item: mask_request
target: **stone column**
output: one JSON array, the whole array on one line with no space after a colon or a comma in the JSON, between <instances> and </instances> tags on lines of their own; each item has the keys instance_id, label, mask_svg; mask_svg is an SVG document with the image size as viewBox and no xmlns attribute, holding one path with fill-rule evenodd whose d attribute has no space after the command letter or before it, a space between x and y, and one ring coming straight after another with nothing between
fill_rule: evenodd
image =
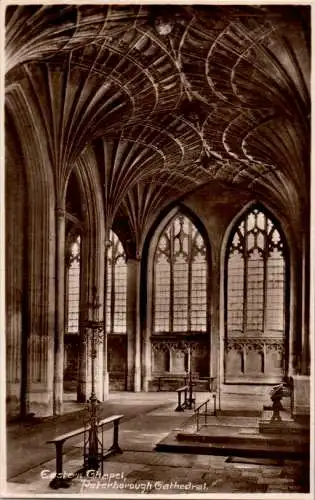
<instances>
[{"instance_id":1,"label":"stone column","mask_svg":"<svg viewBox=\"0 0 315 500\"><path fill-rule=\"evenodd\" d=\"M131 372L133 375L133 390L137 392L141 391L141 335L140 312L140 287L141 267L141 263L139 259L128 259L127 263L128 269L127 314L128 348L127 353L128 377L129 385L131 385Z\"/></svg>"},{"instance_id":2,"label":"stone column","mask_svg":"<svg viewBox=\"0 0 315 500\"><path fill-rule=\"evenodd\" d=\"M152 373L152 351L149 328L147 328L144 333L143 342L143 354L142 358L143 374L143 391L148 392L149 390L149 383L151 379ZM171 370L171 365L172 361L170 356L170 372Z\"/></svg>"},{"instance_id":3,"label":"stone column","mask_svg":"<svg viewBox=\"0 0 315 500\"><path fill-rule=\"evenodd\" d=\"M288 354L287 366L288 370L288 375L290 376L294 374L298 371L298 365L300 364L299 344L299 325L298 320L299 312L299 299L300 285L299 280L300 274L298 264L298 259L295 253L290 260L290 276L289 291L290 295L288 319L289 323L287 344Z\"/></svg>"},{"instance_id":4,"label":"stone column","mask_svg":"<svg viewBox=\"0 0 315 500\"><path fill-rule=\"evenodd\" d=\"M210 354L210 376L216 377L217 386L223 383L224 378L223 367L224 345L224 310L223 306L224 302L223 285L224 279L221 283L222 275L220 261L220 255L221 241L213 243L212 251L212 267L210 261L209 264L211 270L210 287L211 285L210 304L210 315L211 319L210 332L210 340L209 344Z\"/></svg>"},{"instance_id":5,"label":"stone column","mask_svg":"<svg viewBox=\"0 0 315 500\"><path fill-rule=\"evenodd\" d=\"M82 326L88 318L89 311L87 305L89 301L89 277L91 273L90 269L89 248L89 236L87 232L81 239L80 260L80 302L79 325L79 349L78 372L77 399L78 402L86 402L89 397L89 392L90 388L88 382L89 365L88 362L88 348L86 336L86 329Z\"/></svg>"},{"instance_id":6,"label":"stone column","mask_svg":"<svg viewBox=\"0 0 315 500\"><path fill-rule=\"evenodd\" d=\"M103 373L102 377L103 383L103 399L108 401L109 397L109 383L108 360L108 344L107 321L107 284L108 280L107 276L108 268L108 250L111 244L110 240L106 238L104 246L105 247L104 252L104 268L103 272L104 280L104 298L103 302L104 306L104 331L103 354Z\"/></svg>"},{"instance_id":7,"label":"stone column","mask_svg":"<svg viewBox=\"0 0 315 500\"><path fill-rule=\"evenodd\" d=\"M310 276L309 265L309 243L308 239L304 233L302 240L302 275L301 279L302 291L302 311L301 332L302 336L301 343L301 347L302 351L301 356L301 373L304 375L310 375L310 350L309 327L310 316L309 313L310 284L309 283Z\"/></svg>"},{"instance_id":8,"label":"stone column","mask_svg":"<svg viewBox=\"0 0 315 500\"><path fill-rule=\"evenodd\" d=\"M54 378L54 415L62 414L63 410L63 387L64 365L64 338L65 316L65 211L61 208L57 208L56 213L56 308L55 331L55 343Z\"/></svg>"},{"instance_id":9,"label":"stone column","mask_svg":"<svg viewBox=\"0 0 315 500\"><path fill-rule=\"evenodd\" d=\"M103 367L103 373L102 380L103 388L102 386L103 401L105 401L109 399L109 382L108 361L108 337L107 332L104 331L103 350L103 357L102 361Z\"/></svg>"},{"instance_id":10,"label":"stone column","mask_svg":"<svg viewBox=\"0 0 315 500\"><path fill-rule=\"evenodd\" d=\"M79 351L78 370L78 374L77 397L77 401L81 403L86 402L88 398L87 375L88 371L87 348L85 336L86 334L85 329L80 325L79 342Z\"/></svg>"},{"instance_id":11,"label":"stone column","mask_svg":"<svg viewBox=\"0 0 315 500\"><path fill-rule=\"evenodd\" d=\"M143 335L143 350L142 354L143 376L143 390L148 393L149 389L149 385L152 378L153 353L152 346L151 338L152 332L152 303L153 285L152 281L153 273L153 258L149 258L148 262L146 280L147 284L146 291L147 296L146 303L146 322L145 329ZM172 371L172 359L171 352L169 352L169 364L170 362L169 370Z\"/></svg>"},{"instance_id":12,"label":"stone column","mask_svg":"<svg viewBox=\"0 0 315 500\"><path fill-rule=\"evenodd\" d=\"M301 237L302 245L300 287L301 299L300 318L298 318L298 325L300 325L300 341L298 346L300 350L299 357L299 373L293 374L294 388L294 414L296 419L301 421L309 419L310 411L311 386L310 381L310 350L309 327L309 322L310 318L309 311L309 304L310 288L309 281L310 277L309 266L309 242L305 234Z\"/></svg>"},{"instance_id":13,"label":"stone column","mask_svg":"<svg viewBox=\"0 0 315 500\"><path fill-rule=\"evenodd\" d=\"M47 200L37 204L39 198L34 197L30 203L30 215L27 230L28 241L27 250L27 270L28 274L27 283L27 303L25 307L25 327L22 354L25 366L25 377L22 390L25 395L25 413L33 413L37 416L45 416L53 414L54 357L55 307L55 229L55 217L54 210Z\"/></svg>"},{"instance_id":14,"label":"stone column","mask_svg":"<svg viewBox=\"0 0 315 500\"><path fill-rule=\"evenodd\" d=\"M26 343L28 330L27 321L28 298L27 287L27 232L25 180L23 165L18 164L18 156L14 150L14 144L12 144L12 152L7 150L5 178L6 187L5 200L6 205L5 218L5 239L6 251L5 274L5 284L6 341L6 364L5 368L6 380L6 390L7 412L8 416L18 416L21 410L22 415L26 413L25 404L25 380L26 356L23 348ZM7 143L10 137L6 136Z\"/></svg>"},{"instance_id":15,"label":"stone column","mask_svg":"<svg viewBox=\"0 0 315 500\"><path fill-rule=\"evenodd\" d=\"M135 301L135 279L134 272L135 264L133 259L128 259L127 262L127 391L134 391L135 356L135 308L136 308Z\"/></svg>"},{"instance_id":16,"label":"stone column","mask_svg":"<svg viewBox=\"0 0 315 500\"><path fill-rule=\"evenodd\" d=\"M25 236L23 244L23 294L9 299L14 307L14 315L22 307L22 317L11 318L6 334L12 339L9 356L15 356L21 370L21 411L23 415L33 413L37 416L51 415L53 410L54 346L55 318L55 226L56 222L55 211L55 195L53 173L45 139L35 114L31 113L31 104L19 86L11 86L6 93L6 108L14 126L11 133L7 129L6 140L7 152L13 160L6 166L18 168L18 177L25 171L25 182L23 178L21 187L25 203L24 212L25 220L13 220L13 226L22 223L21 231ZM22 202L15 200L17 186L13 192L8 184L6 196L10 196L14 207ZM21 341L20 347L15 336L22 318ZM13 252L12 241L7 241L7 252ZM16 368L12 374L17 381L19 374ZM20 286L21 282L19 277L13 286ZM12 227L9 231L16 231Z\"/></svg>"},{"instance_id":17,"label":"stone column","mask_svg":"<svg viewBox=\"0 0 315 500\"><path fill-rule=\"evenodd\" d=\"M223 240L221 240L221 246L220 257L218 257L218 262L217 273L219 273L217 290L220 290L219 297L217 291L216 294L219 298L218 309L218 333L215 340L212 343L212 355L217 357L217 371L216 375L212 372L213 376L216 376L217 397L217 406L220 411L221 409L222 394L224 391L224 378L225 376L224 371L225 349L225 323L224 318L225 296L224 289L225 267L224 263L225 261L225 253L226 249L222 248L223 244ZM214 326L212 323L211 328L211 332ZM214 269L212 273L216 273ZM214 342L216 343L214 347Z\"/></svg>"},{"instance_id":18,"label":"stone column","mask_svg":"<svg viewBox=\"0 0 315 500\"><path fill-rule=\"evenodd\" d=\"M103 401L108 400L109 398L109 382L108 361L108 337L107 332L104 331L103 352L103 371L102 382L103 386L102 390L103 396Z\"/></svg>"}]
</instances>

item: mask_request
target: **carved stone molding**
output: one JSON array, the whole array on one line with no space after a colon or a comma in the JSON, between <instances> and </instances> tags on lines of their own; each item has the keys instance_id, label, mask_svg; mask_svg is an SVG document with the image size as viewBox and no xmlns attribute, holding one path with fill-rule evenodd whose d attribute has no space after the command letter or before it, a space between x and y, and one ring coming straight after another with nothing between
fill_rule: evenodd
<instances>
[{"instance_id":1,"label":"carved stone molding","mask_svg":"<svg viewBox=\"0 0 315 500\"><path fill-rule=\"evenodd\" d=\"M252 337L250 338L242 337L237 338L230 338L225 340L225 350L228 352L232 350L250 352L248 351L263 352L266 350L267 352L274 351L284 353L284 339L280 338L256 338Z\"/></svg>"},{"instance_id":2,"label":"carved stone molding","mask_svg":"<svg viewBox=\"0 0 315 500\"><path fill-rule=\"evenodd\" d=\"M200 343L186 340L158 340L152 339L152 348L154 352L168 352L166 351L177 353L187 353L190 347L191 352L197 351L200 347Z\"/></svg>"}]
</instances>

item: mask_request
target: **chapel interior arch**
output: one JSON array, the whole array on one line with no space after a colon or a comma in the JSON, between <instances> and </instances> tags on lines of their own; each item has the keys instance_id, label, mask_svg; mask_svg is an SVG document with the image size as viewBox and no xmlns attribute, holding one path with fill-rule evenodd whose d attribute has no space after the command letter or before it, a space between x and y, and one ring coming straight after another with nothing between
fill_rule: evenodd
<instances>
[{"instance_id":1,"label":"chapel interior arch","mask_svg":"<svg viewBox=\"0 0 315 500\"><path fill-rule=\"evenodd\" d=\"M205 233L196 217L192 216L189 210L181 209L173 209L172 215L165 218L156 230L151 242L149 254L148 297L148 307L150 312L148 316L148 327L150 332L151 352L151 389L154 389L156 384L173 384L179 378L186 376L190 371L195 378L204 378L209 377L210 369L210 301L209 292L210 270L210 250Z\"/></svg>"},{"instance_id":2,"label":"chapel interior arch","mask_svg":"<svg viewBox=\"0 0 315 500\"><path fill-rule=\"evenodd\" d=\"M252 204L236 221L230 233L225 256L225 278L224 285L225 297L224 320L225 327L224 342L224 383L275 383L288 373L289 331L289 313L290 267L288 247L284 233L278 221L262 204Z\"/></svg>"}]
</instances>

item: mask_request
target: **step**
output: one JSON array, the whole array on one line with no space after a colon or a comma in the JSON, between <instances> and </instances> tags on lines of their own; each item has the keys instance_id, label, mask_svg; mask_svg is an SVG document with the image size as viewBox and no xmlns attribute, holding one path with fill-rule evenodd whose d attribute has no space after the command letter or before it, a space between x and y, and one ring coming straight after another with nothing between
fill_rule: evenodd
<instances>
[{"instance_id":1,"label":"step","mask_svg":"<svg viewBox=\"0 0 315 500\"><path fill-rule=\"evenodd\" d=\"M221 417L219 416L226 417L242 417L246 418L251 417L256 418L260 417L262 413L260 409L220 409L222 410L217 410L216 415L216 416Z\"/></svg>"},{"instance_id":2,"label":"step","mask_svg":"<svg viewBox=\"0 0 315 500\"><path fill-rule=\"evenodd\" d=\"M309 427L306 425L302 425L298 423L293 420L292 421L272 422L269 420L265 420L263 419L259 421L259 432L263 434L281 434L286 435L286 438L290 437L291 440L292 434L297 436L305 435L309 436Z\"/></svg>"},{"instance_id":3,"label":"step","mask_svg":"<svg viewBox=\"0 0 315 500\"><path fill-rule=\"evenodd\" d=\"M308 443L295 443L289 442L278 444L269 442L267 446L265 440L253 440L231 441L231 439L224 440L215 440L211 442L198 441L194 441L190 439L186 439L177 440L178 432L169 433L169 435L156 445L156 451L163 452L195 454L220 455L228 456L263 457L277 458L280 456L283 458L297 459L304 458L309 456L309 447Z\"/></svg>"},{"instance_id":4,"label":"step","mask_svg":"<svg viewBox=\"0 0 315 500\"><path fill-rule=\"evenodd\" d=\"M268 447L273 446L286 447L288 444L288 435L280 435L274 434L268 435L264 434L254 433L254 430L249 429L249 432L244 435L231 435L231 433L225 434L214 434L210 432L209 433L202 430L197 433L187 432L181 432L177 433L177 440L196 443L208 443L212 444L216 443L223 444L227 443L234 446L247 446L251 445L255 447L260 446ZM295 435L290 436L289 446L309 446L309 440L307 436Z\"/></svg>"}]
</instances>

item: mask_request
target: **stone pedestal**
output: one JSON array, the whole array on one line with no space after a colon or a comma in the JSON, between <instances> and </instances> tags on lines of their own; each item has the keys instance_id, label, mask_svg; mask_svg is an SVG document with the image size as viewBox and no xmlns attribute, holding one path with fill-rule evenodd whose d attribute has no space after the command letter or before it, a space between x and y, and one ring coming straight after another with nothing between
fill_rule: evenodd
<instances>
[{"instance_id":1,"label":"stone pedestal","mask_svg":"<svg viewBox=\"0 0 315 500\"><path fill-rule=\"evenodd\" d=\"M287 434L288 436L291 434L303 434L308 432L308 428L306 425L305 427L296 422L292 420L284 420L280 422L272 422L264 420L259 421L259 432L266 434L281 434L279 435Z\"/></svg>"},{"instance_id":2,"label":"stone pedestal","mask_svg":"<svg viewBox=\"0 0 315 500\"><path fill-rule=\"evenodd\" d=\"M306 375L293 375L294 406L294 416L296 420L308 419L310 415L310 377Z\"/></svg>"}]
</instances>

